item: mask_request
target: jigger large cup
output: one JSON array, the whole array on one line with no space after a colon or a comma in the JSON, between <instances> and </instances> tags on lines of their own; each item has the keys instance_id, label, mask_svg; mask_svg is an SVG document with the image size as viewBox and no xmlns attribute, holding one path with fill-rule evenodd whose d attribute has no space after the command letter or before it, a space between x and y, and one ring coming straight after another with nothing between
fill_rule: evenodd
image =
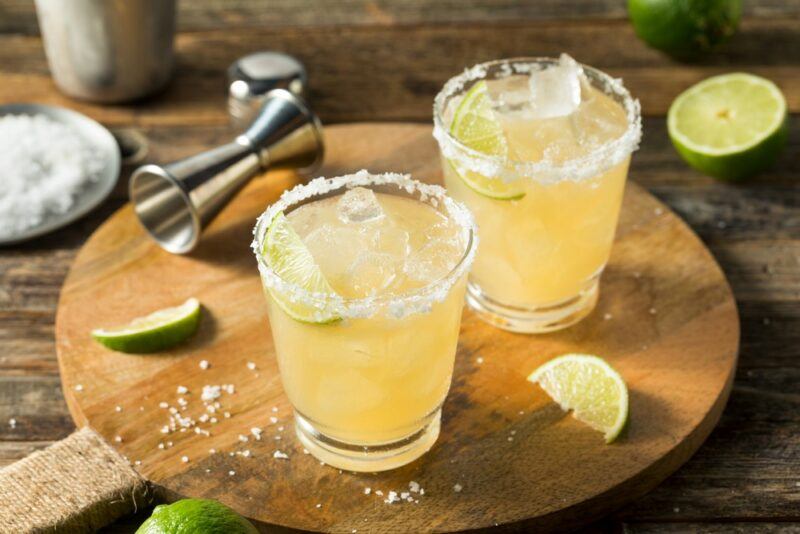
<instances>
[{"instance_id":1,"label":"jigger large cup","mask_svg":"<svg viewBox=\"0 0 800 534\"><path fill-rule=\"evenodd\" d=\"M151 237L165 250L178 254L187 253L195 247L203 230L236 193L258 173L268 169L285 168L299 168L307 172L316 167L322 160L324 149L321 124L316 116L301 98L284 89L277 89L268 93L260 112L246 132L227 144L179 161L164 165L145 165L134 172L129 183L129 194L138 218Z\"/></svg>"}]
</instances>

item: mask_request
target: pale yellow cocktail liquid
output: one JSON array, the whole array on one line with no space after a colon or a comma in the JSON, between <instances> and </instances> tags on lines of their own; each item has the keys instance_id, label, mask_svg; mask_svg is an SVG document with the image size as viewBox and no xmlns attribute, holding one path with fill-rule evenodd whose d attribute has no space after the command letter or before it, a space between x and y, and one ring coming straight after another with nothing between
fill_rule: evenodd
<instances>
[{"instance_id":1,"label":"pale yellow cocktail liquid","mask_svg":"<svg viewBox=\"0 0 800 534\"><path fill-rule=\"evenodd\" d=\"M479 161L471 168L470 161L475 155L451 142L448 151L443 147L443 171L448 192L455 198L464 202L474 214L483 238L470 278L469 303L491 322L506 329L523 332L551 331L572 324L591 311L597 297L598 279L609 258L623 195L632 150L639 138L629 141L632 120L638 121L638 107L634 119L617 99L584 79L581 85L580 105L569 115L541 118L526 108L524 91L529 85L528 74L523 72L486 80L487 90L495 105L492 114L500 129L507 153L488 166ZM461 102L457 94L445 101L439 119L445 132L439 131L440 145L454 140L447 130ZM492 180L501 180L500 194L481 188ZM615 150L607 149L622 140L628 145ZM505 97L512 92L517 100Z\"/></svg>"},{"instance_id":2,"label":"pale yellow cocktail liquid","mask_svg":"<svg viewBox=\"0 0 800 534\"><path fill-rule=\"evenodd\" d=\"M337 189L337 194L285 210L287 219L312 255L337 297L329 304L333 320L318 324L302 321L286 313L276 298L288 296L264 277L271 328L283 385L295 411L299 437L310 451L324 461L346 469L373 471L396 467L414 459L431 447L438 434L440 409L450 386L463 304L469 258L474 247L470 213L453 202L426 196L426 202L407 194L391 183L378 192L370 190L369 175L363 175L367 188ZM460 210L459 219L447 210Z\"/></svg>"}]
</instances>

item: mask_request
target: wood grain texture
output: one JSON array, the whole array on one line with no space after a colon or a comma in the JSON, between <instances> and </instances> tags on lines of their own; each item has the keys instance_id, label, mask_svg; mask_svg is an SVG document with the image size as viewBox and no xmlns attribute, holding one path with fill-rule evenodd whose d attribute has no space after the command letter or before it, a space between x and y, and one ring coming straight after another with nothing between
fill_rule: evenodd
<instances>
[{"instance_id":1,"label":"wood grain texture","mask_svg":"<svg viewBox=\"0 0 800 534\"><path fill-rule=\"evenodd\" d=\"M107 124L128 126L227 125L225 69L240 56L264 48L267 40L271 49L288 51L304 62L309 72L311 100L325 123L347 120L430 120L432 99L449 77L476 63L502 57L529 55L553 56L566 51L581 61L623 78L631 92L641 100L645 115L663 115L679 92L707 76L742 69L774 80L785 92L791 111L800 111L800 40L797 17L745 20L740 33L721 52L698 64L678 64L639 42L627 20L613 20L594 24L572 20L543 23L509 22L452 25L320 27L311 32L304 28L280 28L266 34L262 29L210 30L180 34L177 39L178 67L173 81L161 95L130 105L103 106L75 102L60 94L51 81L39 37L0 34L0 102L24 100L72 107Z\"/></svg>"},{"instance_id":2,"label":"wood grain texture","mask_svg":"<svg viewBox=\"0 0 800 534\"><path fill-rule=\"evenodd\" d=\"M800 481L800 439L790 429L799 424L795 400L800 393L800 380L793 379L800 353L800 304L799 231L786 223L798 214L797 188L788 187L800 178L799 158L800 122L795 115L790 134L792 147L773 170L756 180L736 186L725 185L686 168L673 151L663 127L663 118L654 117L645 119L643 145L632 161L631 179L647 186L682 215L706 242L727 273L739 304L742 326L742 344L737 375L732 396L720 425L692 460L665 483L623 511L624 522L611 518L608 532L617 532L622 526L636 532L635 523L642 514L659 521L692 520L713 523L729 517L767 520L800 521L794 484ZM37 407L42 397L31 397L25 388L9 388L0 409L0 462L9 463L68 434L74 428L57 383L52 378L57 372L53 336L55 308L60 287L69 266L86 237L122 204L122 187L117 196L79 223L25 244L0 249L0 375L25 376L53 392L49 409L58 409L60 423L50 426L47 419L20 417L23 406ZM152 142L151 161L166 162L192 153L227 137L216 126L154 126L143 129ZM770 198L759 210L747 210L748 198ZM21 421L13 432L6 423L12 417ZM46 441L28 441L34 432ZM762 531L762 523L753 523L752 532ZM725 221L723 228L714 221Z\"/></svg>"},{"instance_id":3,"label":"wood grain texture","mask_svg":"<svg viewBox=\"0 0 800 534\"><path fill-rule=\"evenodd\" d=\"M215 221L196 252L183 258L162 252L143 235L128 206L119 211L92 236L76 258L61 293L55 338L69 411L79 424L89 423L130 459L142 461L138 469L168 495L211 496L262 522L307 529L340 531L457 530L525 521L526 527L552 529L581 524L603 515L656 485L699 447L721 414L733 377L739 334L738 316L728 285L709 253L683 223L637 186L629 186L611 263L604 276L599 307L588 320L565 332L544 336L519 336L498 331L465 312L452 390L445 405L443 431L437 446L419 462L378 476L340 473L304 455L291 432L290 407L281 389L253 258L247 246L254 219L295 177L277 173L253 182ZM606 447L599 435L565 415L524 377L538 365L556 354L580 351L603 354L624 374L632 390L631 423L627 436L617 445ZM392 124L334 126L327 129L329 157L321 174L334 175L353 170L354 163L377 171L402 168L423 179L438 179L438 157L427 126ZM184 347L156 356L121 355L100 347L86 335L91 326L115 324L190 296L198 296L207 311L199 335ZM190 388L188 413L197 418L204 409L197 399L204 384L235 383L236 394L221 400L233 417L208 426L212 436L159 432L167 417L159 402L175 403L179 384ZM379 497L363 495L363 487L401 491L414 479L427 489L419 505L386 506ZM265 428L264 440L243 444L236 438L254 426ZM275 405L283 433L268 422ZM288 462L270 458L276 448L290 454ZM228 456L229 451L251 450L253 457ZM258 374L245 368L246 361L257 362ZM198 369L201 358L212 363L208 371ZM175 445L162 451L156 444L169 440ZM457 482L465 487L459 494L451 489Z\"/></svg>"},{"instance_id":4,"label":"wood grain texture","mask_svg":"<svg viewBox=\"0 0 800 534\"><path fill-rule=\"evenodd\" d=\"M513 21L543 21L563 19L613 20L627 18L626 0L540 0L524 2L513 0L388 0L273 0L267 2L262 0L194 0L178 2L178 28L183 31L193 31L231 27L252 27L269 28L299 26L309 27L367 25L407 25L429 22L450 23ZM32 34L38 33L34 4L29 0L1 0L0 5L0 32ZM776 17L797 15L800 11L799 0L750 0L744 3L744 15L750 17Z\"/></svg>"}]
</instances>

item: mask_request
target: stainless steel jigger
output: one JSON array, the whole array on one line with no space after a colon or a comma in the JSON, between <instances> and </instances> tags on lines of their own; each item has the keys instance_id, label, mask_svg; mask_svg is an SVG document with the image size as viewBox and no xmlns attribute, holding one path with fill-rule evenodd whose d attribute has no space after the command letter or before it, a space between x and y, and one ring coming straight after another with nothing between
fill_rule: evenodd
<instances>
[{"instance_id":1,"label":"stainless steel jigger","mask_svg":"<svg viewBox=\"0 0 800 534\"><path fill-rule=\"evenodd\" d=\"M321 122L301 98L284 89L275 89L268 94L260 111L246 132L227 144L185 159L162 166L146 165L137 169L130 178L129 193L136 215L151 237L165 250L178 254L187 253L195 247L203 230L214 217L253 176L268 169L285 168L299 168L306 172L313 170L321 161L324 153Z\"/></svg>"}]
</instances>

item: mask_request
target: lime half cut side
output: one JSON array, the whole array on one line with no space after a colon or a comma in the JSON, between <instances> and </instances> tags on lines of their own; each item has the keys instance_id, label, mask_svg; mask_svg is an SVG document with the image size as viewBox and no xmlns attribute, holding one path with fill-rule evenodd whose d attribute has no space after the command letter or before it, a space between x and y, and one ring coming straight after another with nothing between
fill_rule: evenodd
<instances>
[{"instance_id":1,"label":"lime half cut side","mask_svg":"<svg viewBox=\"0 0 800 534\"><path fill-rule=\"evenodd\" d=\"M456 110L449 132L464 145L481 153L492 156L507 157L508 149L503 130L495 116L487 86L485 81L479 81L467 92ZM526 196L521 182L506 182L498 178L488 178L476 172L459 169L458 165L451 161L449 163L466 185L480 195L499 200L516 200Z\"/></svg>"},{"instance_id":2,"label":"lime half cut side","mask_svg":"<svg viewBox=\"0 0 800 534\"><path fill-rule=\"evenodd\" d=\"M167 349L182 342L194 334L199 325L201 314L199 301L195 298L190 298L181 305L159 310L145 316L134 319L126 325L105 329L96 329L91 332L93 338L108 348L121 352L132 353L149 353Z\"/></svg>"},{"instance_id":3,"label":"lime half cut side","mask_svg":"<svg viewBox=\"0 0 800 534\"><path fill-rule=\"evenodd\" d=\"M606 362L597 356L581 354L566 354L543 364L528 377L529 381L539 384L563 410L572 410L575 418L604 433L605 441L610 444L617 438L628 420L628 392L625 383L619 374Z\"/></svg>"},{"instance_id":4,"label":"lime half cut side","mask_svg":"<svg viewBox=\"0 0 800 534\"><path fill-rule=\"evenodd\" d=\"M313 256L300 237L294 230L284 214L280 212L273 219L267 231L263 253L266 262L282 280L300 287L309 292L334 296L335 292L324 276ZM270 294L278 305L293 319L307 323L324 324L335 322L341 318L336 315L319 310L318 308L298 301L293 301L278 290L269 287Z\"/></svg>"},{"instance_id":5,"label":"lime half cut side","mask_svg":"<svg viewBox=\"0 0 800 534\"><path fill-rule=\"evenodd\" d=\"M701 172L720 179L735 180L746 178L758 173L773 164L786 142L788 129L786 100L778 87L767 79L744 73L732 73L709 78L691 87L676 98L668 112L668 131L673 144L686 162Z\"/></svg>"}]
</instances>

